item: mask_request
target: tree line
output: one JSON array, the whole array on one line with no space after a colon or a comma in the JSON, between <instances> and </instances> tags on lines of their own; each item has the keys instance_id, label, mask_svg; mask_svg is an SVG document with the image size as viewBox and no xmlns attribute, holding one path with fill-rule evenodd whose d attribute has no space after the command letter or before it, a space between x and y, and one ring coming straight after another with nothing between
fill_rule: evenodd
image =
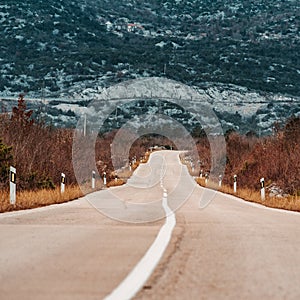
<instances>
[{"instance_id":1,"label":"tree line","mask_svg":"<svg viewBox=\"0 0 300 300\"><path fill-rule=\"evenodd\" d=\"M300 117L293 116L289 118L284 126L277 124L274 125L273 134L265 137L259 137L254 134L249 134L243 135L233 130L229 131L225 134L226 144L226 161L225 172L223 178L224 184L232 185L234 175L238 175L238 183L240 187L255 189L260 189L260 178L264 177L266 181L266 186L273 184L279 187L286 193L297 196L300 192L300 158L299 154L300 148ZM201 167L204 171L209 173L211 163L210 146L206 137L202 137L197 140L198 151L201 156Z\"/></svg>"},{"instance_id":2,"label":"tree line","mask_svg":"<svg viewBox=\"0 0 300 300\"><path fill-rule=\"evenodd\" d=\"M33 111L26 108L26 102L23 95L19 95L18 104L10 113L4 113L0 115L0 190L8 189L9 169L11 165L17 168L17 182L19 190L52 189L60 183L60 172L65 173L69 184L77 184L72 163L72 151L77 151L73 145L74 129L55 128L33 118ZM266 180L266 185L276 184L288 194L299 194L300 190L300 117L292 116L283 127L275 124L272 136L258 137L254 135L242 135L234 131L225 133L226 145L226 166L223 183L232 184L233 176L238 174L239 186L255 189L259 188L259 179L263 176ZM95 145L95 160L100 175L106 172L108 181L114 179L115 174L112 159L111 146L117 130L99 135ZM150 146L159 145L175 149L174 144L166 138L158 135L140 137L131 145L128 162L134 157L138 159L143 156ZM201 161L200 168L209 171L211 166L210 147L207 137L199 134L195 139ZM124 132L124 138L130 133Z\"/></svg>"}]
</instances>

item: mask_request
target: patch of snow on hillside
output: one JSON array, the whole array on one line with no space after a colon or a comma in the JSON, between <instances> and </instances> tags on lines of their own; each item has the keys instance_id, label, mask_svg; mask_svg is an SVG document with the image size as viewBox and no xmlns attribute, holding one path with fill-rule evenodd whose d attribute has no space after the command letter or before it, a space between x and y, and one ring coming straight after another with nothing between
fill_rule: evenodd
<instances>
[{"instance_id":1,"label":"patch of snow on hillside","mask_svg":"<svg viewBox=\"0 0 300 300\"><path fill-rule=\"evenodd\" d=\"M156 48L157 47L163 48L166 44L167 46L167 43L163 41L160 42L155 44Z\"/></svg>"}]
</instances>

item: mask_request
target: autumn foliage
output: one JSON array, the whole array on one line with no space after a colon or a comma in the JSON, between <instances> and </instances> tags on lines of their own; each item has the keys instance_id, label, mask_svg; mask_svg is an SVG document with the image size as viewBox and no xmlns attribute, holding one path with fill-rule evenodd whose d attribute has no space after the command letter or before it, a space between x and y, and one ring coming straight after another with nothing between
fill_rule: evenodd
<instances>
[{"instance_id":1,"label":"autumn foliage","mask_svg":"<svg viewBox=\"0 0 300 300\"><path fill-rule=\"evenodd\" d=\"M14 107L11 113L0 114L0 190L7 189L8 185L9 166L12 165L17 168L17 185L19 190L55 189L60 183L61 172L66 173L66 183L69 185L78 183L73 168L73 153L77 153L88 151L85 146L89 137L84 136L82 132L76 132L72 129L55 128L51 126L46 126L43 122L39 122L33 119L33 111L27 109L25 100L23 95L20 94L17 107ZM154 143L163 144L168 144L169 142L166 138L158 137L143 137L136 140L131 146L126 160L114 165L112 159L111 145L116 135L117 131L113 131L97 137L94 150L96 166L101 177L106 172L107 182L111 185L115 185L117 175L115 171L116 167L127 166L133 157L139 162L146 152L148 147ZM86 164L86 161L82 161L83 176L87 181L91 179L91 171ZM129 137L131 133L125 131L121 133L124 140ZM78 145L73 144L75 133L78 138Z\"/></svg>"},{"instance_id":2,"label":"autumn foliage","mask_svg":"<svg viewBox=\"0 0 300 300\"><path fill-rule=\"evenodd\" d=\"M300 193L300 176L299 172L300 168L300 117L291 117L281 129L277 124L274 128L274 132L272 136L260 137L253 135L242 135L233 131L225 135L226 141L226 166L223 181L225 184L232 185L234 175L238 175L238 183L240 187L258 190L260 186L260 178L264 177L266 186L273 184L279 187L286 193L293 195ZM207 139L204 137L197 141L198 150L204 171L209 172L211 165L210 161L211 157L210 152L210 146Z\"/></svg>"},{"instance_id":3,"label":"autumn foliage","mask_svg":"<svg viewBox=\"0 0 300 300\"><path fill-rule=\"evenodd\" d=\"M17 178L18 190L54 189L60 184L60 172L66 173L67 184L77 184L73 168L72 157L72 151L86 151L74 148L73 142L74 134L74 129L53 128L33 119L33 112L27 109L24 97L20 95L17 107L13 108L12 113L5 113L0 116L0 190L8 189L8 177L9 165L17 167ZM259 138L254 135L241 135L236 132L226 133L226 167L223 182L228 185L232 184L233 175L238 175L238 183L240 187L255 189L259 189L259 178L264 177L266 181L266 185L275 184L289 194L297 194L300 190L300 118L292 117L282 129L276 124L273 136ZM97 137L95 147L95 161L100 175L106 172L108 182L114 181L117 176L112 159L111 145L118 131L114 131ZM131 146L128 156L125 160L119 161L115 157L115 162L118 168L124 167L128 168L128 164L134 157L139 161L151 145L163 145L170 148L175 146L167 138L156 135L139 137ZM196 167L196 174L201 168L207 173L211 167L210 144L205 136L195 138L201 162ZM123 131L121 136L125 139L132 133ZM87 169L83 177L90 178L90 170ZM81 145L85 145L85 137L81 135L82 141Z\"/></svg>"},{"instance_id":4,"label":"autumn foliage","mask_svg":"<svg viewBox=\"0 0 300 300\"><path fill-rule=\"evenodd\" d=\"M12 113L3 115L0 120L0 136L5 144L12 147L10 163L17 168L17 179L18 189L54 188L61 178L59 172L66 171L71 181L74 181L74 176L72 176L71 153L72 141L72 130L64 129L58 130L40 123L35 122L32 118L32 111L26 109L26 105L22 95L20 95L17 107L13 109ZM2 186L8 183L2 182Z\"/></svg>"}]
</instances>

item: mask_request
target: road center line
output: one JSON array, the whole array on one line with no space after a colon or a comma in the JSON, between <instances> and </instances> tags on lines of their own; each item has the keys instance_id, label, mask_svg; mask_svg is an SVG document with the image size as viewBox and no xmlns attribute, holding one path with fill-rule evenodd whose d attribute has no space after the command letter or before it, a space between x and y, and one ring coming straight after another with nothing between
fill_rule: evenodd
<instances>
[{"instance_id":1,"label":"road center line","mask_svg":"<svg viewBox=\"0 0 300 300\"><path fill-rule=\"evenodd\" d=\"M161 178L161 183L163 190L162 206L165 212L166 216L166 220L164 224L160 230L155 240L144 256L134 268L128 275L113 292L104 298L106 300L125 300L130 299L136 295L136 294L143 286L149 278L161 259L171 239L172 233L174 228L176 224L176 219L175 215L168 205L167 190L163 187L163 183Z\"/></svg>"}]
</instances>

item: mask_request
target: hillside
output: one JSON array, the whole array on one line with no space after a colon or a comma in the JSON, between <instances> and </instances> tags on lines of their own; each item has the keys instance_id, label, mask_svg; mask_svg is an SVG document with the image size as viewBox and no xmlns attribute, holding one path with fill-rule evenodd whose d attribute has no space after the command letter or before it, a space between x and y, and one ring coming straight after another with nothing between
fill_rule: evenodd
<instances>
[{"instance_id":1,"label":"hillside","mask_svg":"<svg viewBox=\"0 0 300 300\"><path fill-rule=\"evenodd\" d=\"M0 6L0 23L2 29L0 33L0 95L16 99L19 92L25 92L29 97L42 99L46 98L59 99L64 102L87 100L104 87L126 80L152 76L165 77L203 89L213 89L218 98L211 97L216 107L229 127L228 121L236 111L243 117L250 115L239 109L222 112L228 106L224 98L224 89L230 96L232 89L236 94L233 98L234 106L252 105L252 97L245 99L245 96L257 94L262 105L255 105L257 98L254 102L253 124L245 126L256 129L258 123L265 123L263 127L299 111L298 105L300 73L300 35L299 31L300 13L300 1L289 1L273 0L252 2L233 0L217 1L195 0L160 1L148 0L144 1L70 0L29 1L3 0ZM74 124L76 115L73 110L61 120L57 120L51 111L56 109L55 105L47 108L47 113L54 123ZM3 109L9 109L12 104L2 101ZM256 110L269 108L256 118ZM242 125L232 123L237 128Z\"/></svg>"},{"instance_id":2,"label":"hillside","mask_svg":"<svg viewBox=\"0 0 300 300\"><path fill-rule=\"evenodd\" d=\"M261 90L299 95L300 68L298 55L300 36L299 32L300 6L299 1L284 1L274 0L249 2L233 0L219 1L133 1L59 0L41 1L31 0L22 2L14 0L3 0L0 9L0 22L3 29L0 34L1 60L1 78L0 89L10 88L12 92L21 90L38 91L44 86L53 92L71 86L76 82L90 78L107 79L108 83L124 76L130 78L143 75L161 76L165 69L167 77L191 84L198 84L205 81L231 83ZM128 24L141 25L129 29Z\"/></svg>"}]
</instances>

